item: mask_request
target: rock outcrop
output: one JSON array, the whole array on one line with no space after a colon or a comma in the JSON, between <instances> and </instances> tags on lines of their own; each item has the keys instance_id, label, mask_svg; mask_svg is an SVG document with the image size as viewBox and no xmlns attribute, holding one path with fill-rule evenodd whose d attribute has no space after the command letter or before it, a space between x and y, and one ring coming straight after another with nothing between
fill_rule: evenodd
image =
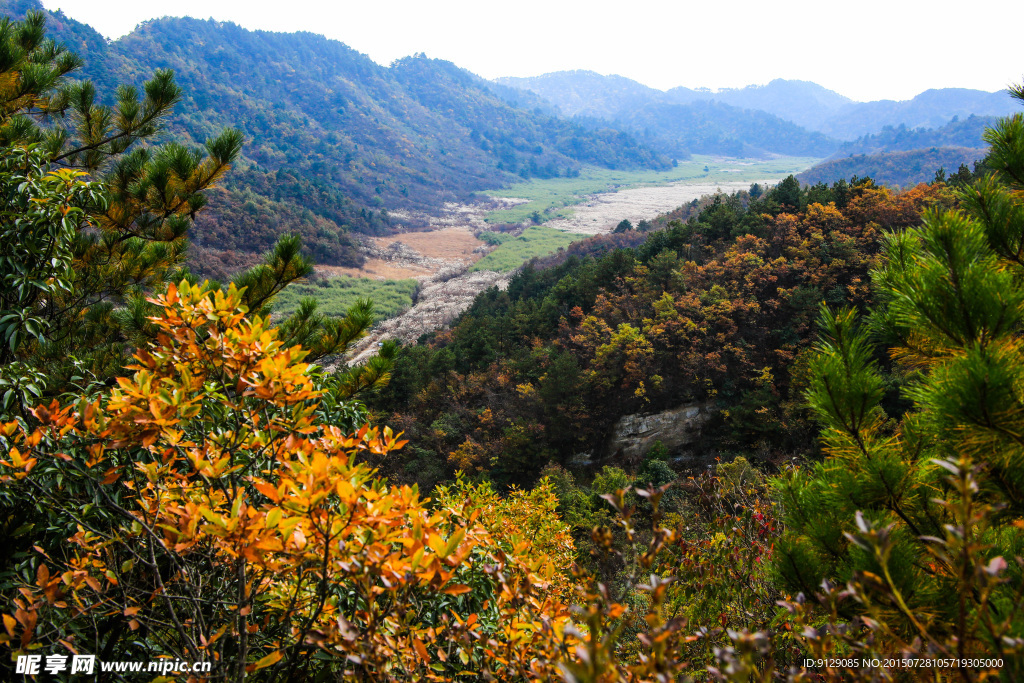
<instances>
[{"instance_id":1,"label":"rock outcrop","mask_svg":"<svg viewBox=\"0 0 1024 683\"><path fill-rule=\"evenodd\" d=\"M616 423L608 448L608 453L628 462L639 462L643 456L658 440L672 453L696 442L704 425L711 416L710 405L706 403L693 403L655 414L636 414L624 416Z\"/></svg>"}]
</instances>

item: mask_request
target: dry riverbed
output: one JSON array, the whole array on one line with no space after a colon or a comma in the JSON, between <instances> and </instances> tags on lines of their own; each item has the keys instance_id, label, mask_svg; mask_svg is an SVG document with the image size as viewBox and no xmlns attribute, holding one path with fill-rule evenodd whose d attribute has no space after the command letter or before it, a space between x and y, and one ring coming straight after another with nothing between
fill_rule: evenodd
<instances>
[{"instance_id":1,"label":"dry riverbed","mask_svg":"<svg viewBox=\"0 0 1024 683\"><path fill-rule=\"evenodd\" d=\"M682 182L663 186L634 188L592 195L583 203L573 206L574 216L545 222L545 226L574 233L585 234L598 234L610 232L625 218L635 225L639 220L650 219L674 209L702 196L719 192L729 193L747 189L755 182L763 184L774 184L778 179L766 179L755 181L715 183Z\"/></svg>"}]
</instances>

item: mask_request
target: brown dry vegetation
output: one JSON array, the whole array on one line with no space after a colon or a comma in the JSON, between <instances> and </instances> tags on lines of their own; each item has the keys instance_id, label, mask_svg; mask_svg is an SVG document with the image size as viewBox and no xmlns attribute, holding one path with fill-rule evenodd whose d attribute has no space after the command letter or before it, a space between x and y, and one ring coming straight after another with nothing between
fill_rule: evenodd
<instances>
[{"instance_id":1,"label":"brown dry vegetation","mask_svg":"<svg viewBox=\"0 0 1024 683\"><path fill-rule=\"evenodd\" d=\"M316 271L325 276L347 276L381 279L427 278L445 269L471 265L485 253L486 244L475 237L471 229L466 226L453 226L431 231L402 233L385 237L369 238L365 240L365 247L368 257L361 268L329 266L318 266Z\"/></svg>"},{"instance_id":2,"label":"brown dry vegetation","mask_svg":"<svg viewBox=\"0 0 1024 683\"><path fill-rule=\"evenodd\" d=\"M333 266L316 266L317 273L325 276L334 277L347 276L369 278L380 280L391 279L402 279L427 277L432 274L434 270L412 264L396 263L376 258L366 259L362 268L356 268Z\"/></svg>"},{"instance_id":3,"label":"brown dry vegetation","mask_svg":"<svg viewBox=\"0 0 1024 683\"><path fill-rule=\"evenodd\" d=\"M428 258L454 259L476 261L482 254L476 251L486 244L475 237L468 226L453 226L427 232L412 232L372 239L379 248L385 248L394 242L401 242Z\"/></svg>"}]
</instances>

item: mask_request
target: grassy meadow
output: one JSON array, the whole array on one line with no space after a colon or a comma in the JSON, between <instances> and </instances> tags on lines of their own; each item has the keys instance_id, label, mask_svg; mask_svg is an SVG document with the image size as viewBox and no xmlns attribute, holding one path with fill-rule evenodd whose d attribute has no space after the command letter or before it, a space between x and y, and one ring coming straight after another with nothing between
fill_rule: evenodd
<instances>
[{"instance_id":1,"label":"grassy meadow","mask_svg":"<svg viewBox=\"0 0 1024 683\"><path fill-rule=\"evenodd\" d=\"M350 306L361 298L370 298L374 304L375 319L378 321L398 315L412 306L412 298L417 286L417 281L412 279L394 280L379 280L342 276L319 281L294 283L286 287L276 298L274 304L274 314L289 314L295 311L303 298L315 298L318 303L318 311L331 316L344 316Z\"/></svg>"},{"instance_id":2,"label":"grassy meadow","mask_svg":"<svg viewBox=\"0 0 1024 683\"><path fill-rule=\"evenodd\" d=\"M716 182L756 181L768 177L781 177L804 170L819 160L808 158L786 157L770 160L748 160L696 156L667 171L612 170L594 167L585 167L579 177L528 180L486 193L491 195L527 198L529 202L515 207L491 212L485 219L491 223L519 223L539 218L541 222L572 215L573 207L595 193L689 181L712 184ZM374 301L376 319L381 320L395 316L410 308L417 283L414 279L384 280L344 276L289 285L275 301L275 313L287 314L296 310L302 298L311 297L318 301L320 312L341 317L358 298L368 298ZM475 263L470 270L509 271L519 267L531 258L550 254L589 235L571 233L540 225L530 225L518 236L496 232L484 233L481 239L497 246L493 251Z\"/></svg>"},{"instance_id":3,"label":"grassy meadow","mask_svg":"<svg viewBox=\"0 0 1024 683\"><path fill-rule=\"evenodd\" d=\"M487 270L502 271L514 270L534 256L542 256L555 252L558 248L567 246L572 242L589 237L589 235L571 233L543 226L530 226L518 237L504 236L500 245L472 266L471 271Z\"/></svg>"}]
</instances>

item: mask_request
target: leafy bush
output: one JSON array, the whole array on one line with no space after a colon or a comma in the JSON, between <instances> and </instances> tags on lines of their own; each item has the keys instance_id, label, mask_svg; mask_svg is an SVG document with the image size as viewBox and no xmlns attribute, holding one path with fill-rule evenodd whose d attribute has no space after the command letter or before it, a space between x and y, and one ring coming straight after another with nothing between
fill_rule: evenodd
<instances>
[{"instance_id":1,"label":"leafy bush","mask_svg":"<svg viewBox=\"0 0 1024 683\"><path fill-rule=\"evenodd\" d=\"M236 681L257 670L260 680L290 680L328 670L375 680L412 680L436 674L449 678L465 668L512 677L555 666L566 610L571 540L553 512L554 496L543 486L501 503L491 489L462 486L449 496L442 491L440 511L430 512L414 488L388 488L363 461L384 457L404 444L387 429L361 428L353 435L319 419L319 404L325 393L299 346L285 347L263 318L246 319L238 290L216 291L183 283L153 301L161 307L159 343L137 353L132 375L94 396L33 409L36 428L23 419L0 424L4 496L36 501L33 524L57 533L20 558L13 591L5 593L5 641L19 654L42 647L95 653L105 660L167 657L218 662L221 676ZM539 651L550 663L531 661Z\"/></svg>"}]
</instances>

